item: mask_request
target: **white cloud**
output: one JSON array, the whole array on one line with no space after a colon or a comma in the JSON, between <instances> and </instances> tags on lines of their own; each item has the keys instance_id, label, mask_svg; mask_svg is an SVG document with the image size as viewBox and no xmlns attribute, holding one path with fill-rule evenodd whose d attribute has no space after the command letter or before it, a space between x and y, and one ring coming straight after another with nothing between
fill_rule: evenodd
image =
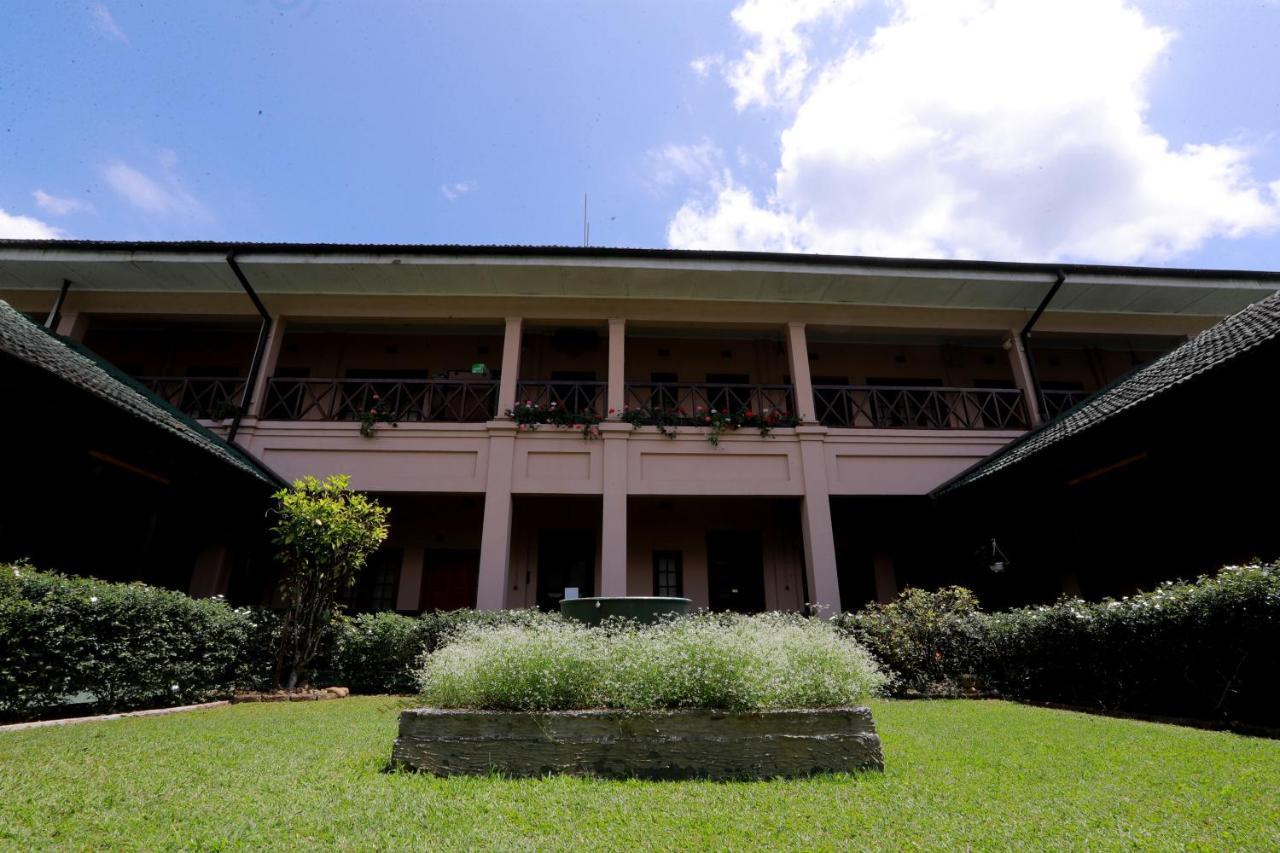
<instances>
[{"instance_id":1,"label":"white cloud","mask_svg":"<svg viewBox=\"0 0 1280 853\"><path fill-rule=\"evenodd\" d=\"M96 25L101 33L111 39L125 43L129 42L128 36L115 20L110 10L102 2L97 2L90 8Z\"/></svg>"},{"instance_id":2,"label":"white cloud","mask_svg":"<svg viewBox=\"0 0 1280 853\"><path fill-rule=\"evenodd\" d=\"M52 195L38 188L32 194L37 206L46 211L58 216L62 216L74 213L92 211L93 207L90 203L78 199L61 197Z\"/></svg>"},{"instance_id":3,"label":"white cloud","mask_svg":"<svg viewBox=\"0 0 1280 853\"><path fill-rule=\"evenodd\" d=\"M798 98L811 71L809 55L809 33L820 24L831 24L859 5L861 0L746 0L732 12L733 20L745 36L754 43L741 57L726 67L726 79L735 92L735 105L739 110L753 104L768 106Z\"/></svg>"},{"instance_id":4,"label":"white cloud","mask_svg":"<svg viewBox=\"0 0 1280 853\"><path fill-rule=\"evenodd\" d=\"M476 186L475 181L463 181L449 184L445 184L441 185L440 190L441 194L447 201L452 202L462 196L475 190Z\"/></svg>"},{"instance_id":5,"label":"white cloud","mask_svg":"<svg viewBox=\"0 0 1280 853\"><path fill-rule=\"evenodd\" d=\"M65 236L61 230L32 217L11 214L0 208L0 239L55 239Z\"/></svg>"},{"instance_id":6,"label":"white cloud","mask_svg":"<svg viewBox=\"0 0 1280 853\"><path fill-rule=\"evenodd\" d=\"M724 152L710 140L705 138L697 143L684 145L672 144L650 150L646 155L646 171L652 187L655 191L661 191L679 184L697 184L712 181L719 175L723 167Z\"/></svg>"},{"instance_id":7,"label":"white cloud","mask_svg":"<svg viewBox=\"0 0 1280 853\"><path fill-rule=\"evenodd\" d=\"M699 78L705 79L713 69L722 66L723 62L723 56L719 55L709 55L707 56L698 57L690 61L690 67Z\"/></svg>"},{"instance_id":8,"label":"white cloud","mask_svg":"<svg viewBox=\"0 0 1280 853\"><path fill-rule=\"evenodd\" d=\"M108 186L129 204L145 213L156 215L173 215L188 218L202 218L208 215L203 205L182 186L175 172L176 158L172 151L164 150L159 154L162 170L158 177L153 177L122 161L116 161L103 168L102 175Z\"/></svg>"},{"instance_id":9,"label":"white cloud","mask_svg":"<svg viewBox=\"0 0 1280 853\"><path fill-rule=\"evenodd\" d=\"M1174 37L1121 0L894 0L892 17L865 43L811 69L796 22L814 20L815 0L804 14L764 16L760 2L749 0L734 12L734 20L759 43L727 75L738 103L782 104L787 96L797 97L780 141L778 165L769 192L761 198L726 174L708 183L706 194L688 199L668 223L669 244L689 248L766 248L839 253L1124 262L1159 261L1194 250L1212 237L1235 237L1280 228L1280 181L1268 187L1250 175L1247 150L1232 144L1173 145L1146 123L1147 91L1156 62L1164 57ZM1053 45L1078 47L1062 55Z\"/></svg>"}]
</instances>

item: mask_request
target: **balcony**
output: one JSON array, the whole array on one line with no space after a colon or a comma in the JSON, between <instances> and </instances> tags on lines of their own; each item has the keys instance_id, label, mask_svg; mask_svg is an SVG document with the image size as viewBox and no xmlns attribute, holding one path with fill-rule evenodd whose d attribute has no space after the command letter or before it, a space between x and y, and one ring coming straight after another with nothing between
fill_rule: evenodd
<instances>
[{"instance_id":1,"label":"balcony","mask_svg":"<svg viewBox=\"0 0 1280 853\"><path fill-rule=\"evenodd\" d=\"M603 419L607 414L607 383L598 381L542 380L529 380L517 383L515 402L536 406L542 409L556 408L562 411L577 414L589 414Z\"/></svg>"},{"instance_id":2,"label":"balcony","mask_svg":"<svg viewBox=\"0 0 1280 853\"><path fill-rule=\"evenodd\" d=\"M375 414L378 420L400 422L483 422L493 419L497 413L498 381L486 378L466 379L300 379L275 377L268 384L262 417L269 420L361 421Z\"/></svg>"},{"instance_id":3,"label":"balcony","mask_svg":"<svg viewBox=\"0 0 1280 853\"><path fill-rule=\"evenodd\" d=\"M1042 412L1045 420L1051 420L1068 411L1092 395L1091 392L1080 390L1066 390L1042 389L1041 393L1042 405Z\"/></svg>"},{"instance_id":4,"label":"balcony","mask_svg":"<svg viewBox=\"0 0 1280 853\"><path fill-rule=\"evenodd\" d=\"M817 421L829 427L891 429L1025 430L1029 428L1029 420L1021 391L1014 389L953 388L953 387L816 385L814 391Z\"/></svg>"},{"instance_id":5,"label":"balcony","mask_svg":"<svg viewBox=\"0 0 1280 853\"><path fill-rule=\"evenodd\" d=\"M139 376L138 382L187 416L198 419L219 420L233 416L240 405L245 387L246 378L229 376L211 377L175 377Z\"/></svg>"},{"instance_id":6,"label":"balcony","mask_svg":"<svg viewBox=\"0 0 1280 853\"><path fill-rule=\"evenodd\" d=\"M626 382L625 387L625 404L628 409L651 413L655 418L675 416L692 419L700 412L714 411L735 414L750 412L766 415L774 414L782 421L791 421L795 410L793 388L788 384Z\"/></svg>"}]
</instances>

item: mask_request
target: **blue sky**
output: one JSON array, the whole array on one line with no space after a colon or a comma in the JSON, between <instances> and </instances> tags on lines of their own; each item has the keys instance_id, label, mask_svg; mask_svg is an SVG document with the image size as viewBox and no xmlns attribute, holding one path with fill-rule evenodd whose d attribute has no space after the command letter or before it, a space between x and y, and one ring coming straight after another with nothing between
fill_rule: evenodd
<instances>
[{"instance_id":1,"label":"blue sky","mask_svg":"<svg viewBox=\"0 0 1280 853\"><path fill-rule=\"evenodd\" d=\"M569 2L347 3L334 0L228 0L198 3L9 1L0 45L0 235L125 239L225 239L368 242L581 244L583 192L589 193L592 244L1112 262L1276 269L1280 256L1280 3L1040 0L1024 3L981 0L796 0L792 2Z\"/></svg>"}]
</instances>

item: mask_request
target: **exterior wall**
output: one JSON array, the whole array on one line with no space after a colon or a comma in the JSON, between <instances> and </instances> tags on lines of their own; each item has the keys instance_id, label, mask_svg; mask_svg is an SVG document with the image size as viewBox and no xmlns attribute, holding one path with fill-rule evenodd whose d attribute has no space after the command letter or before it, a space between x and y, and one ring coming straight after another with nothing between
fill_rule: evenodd
<instances>
[{"instance_id":1,"label":"exterior wall","mask_svg":"<svg viewBox=\"0 0 1280 853\"><path fill-rule=\"evenodd\" d=\"M428 550L478 553L477 603L483 607L535 605L539 531L570 528L595 530L594 585L597 592L651 593L653 550L679 550L683 556L686 595L708 606L707 531L760 530L768 608L799 609L808 601L839 608L836 539L851 529L848 515L831 520L833 498L921 496L1020 435L1015 431L828 428L807 422L763 437L751 430L728 434L713 448L701 429L680 428L675 439L617 422L602 424L603 440L585 440L572 431L517 431L511 422L378 424L373 438L362 437L355 422L262 420L250 409L236 441L286 478L346 472L356 488L381 494L394 508L391 544L403 553L396 607L415 611L431 578ZM704 383L711 374L740 374L756 385L795 381L796 412L810 418L808 376L865 384L870 380L931 380L954 388L989 383L1026 384L1001 342L1025 319L1016 312L725 303L701 315L696 305L614 299L578 299L276 296L268 304L279 321L266 353L265 374L307 372L311 378L345 378L350 371L373 370L437 376L482 362L503 376L499 413L515 400L515 380L548 380L558 371L591 372L618 400L621 381L650 382L653 373L675 374L679 382ZM76 316L89 318L87 343L111 359L153 375L183 375L189 368L235 362L246 374L257 327L227 332L225 316L244 310L240 301L209 294L96 295L83 297ZM1041 323L1073 338L1034 343L1040 378L1097 388L1154 354L1088 345L1091 331L1114 336L1182 332L1195 324L1186 318L1048 317ZM92 319L118 313L132 317L150 309L157 325L214 314L224 331L196 335L190 326L137 334ZM877 596L894 588L894 554L879 550L869 559ZM200 583L213 588L222 582L212 555L205 560ZM807 336L806 322L821 322L823 333ZM702 327L689 324L689 316L710 318ZM919 342L960 337L964 343Z\"/></svg>"},{"instance_id":2,"label":"exterior wall","mask_svg":"<svg viewBox=\"0 0 1280 853\"><path fill-rule=\"evenodd\" d=\"M650 382L653 373L676 373L680 383L705 383L709 374L745 374L753 384L779 384L784 382L788 370L780 331L771 339L756 337L732 337L696 338L648 337L642 331L634 335L628 335L626 343L626 380L632 382Z\"/></svg>"},{"instance_id":3,"label":"exterior wall","mask_svg":"<svg viewBox=\"0 0 1280 853\"><path fill-rule=\"evenodd\" d=\"M191 368L225 368L225 377L247 376L256 341L257 329L202 328L198 325L188 323L167 328L90 327L85 334L84 345L114 364L142 376L186 376Z\"/></svg>"},{"instance_id":4,"label":"exterior wall","mask_svg":"<svg viewBox=\"0 0 1280 853\"><path fill-rule=\"evenodd\" d=\"M452 371L468 371L473 363L484 363L493 371L501 364L503 344L502 336L496 324L493 333L478 334L473 332L453 333L439 329L425 329L420 332L333 331L310 331L305 328L291 327L285 335L276 367L287 369L307 369L312 378L343 378L352 370L403 370L418 372L434 377Z\"/></svg>"},{"instance_id":5,"label":"exterior wall","mask_svg":"<svg viewBox=\"0 0 1280 853\"><path fill-rule=\"evenodd\" d=\"M483 513L483 497L478 495L379 495L390 508L389 537L383 548L401 551L402 563L397 585L395 609L404 612L419 612L424 588L433 584L456 582L454 578L438 577L443 570L432 563L430 557L433 552L475 552L477 564L481 538L481 521ZM474 582L469 593L474 607Z\"/></svg>"},{"instance_id":6,"label":"exterior wall","mask_svg":"<svg viewBox=\"0 0 1280 853\"><path fill-rule=\"evenodd\" d=\"M627 595L653 596L653 555L655 551L679 551L682 557L684 593L698 609L708 607L707 534L711 531L760 531L762 541L766 607L771 610L801 611L804 603L804 568L798 504L793 500L771 500L747 498L679 498L673 499L631 498L628 509Z\"/></svg>"},{"instance_id":7,"label":"exterior wall","mask_svg":"<svg viewBox=\"0 0 1280 853\"><path fill-rule=\"evenodd\" d=\"M568 349L558 344L553 331L545 329L537 330L526 329L523 338L520 375L521 380L549 380L556 371L594 372L597 381L604 382L607 377L607 337L604 326L565 326L584 336L581 349ZM594 334L594 341L589 337Z\"/></svg>"},{"instance_id":8,"label":"exterior wall","mask_svg":"<svg viewBox=\"0 0 1280 853\"><path fill-rule=\"evenodd\" d=\"M594 586L598 592L601 585L600 541L601 507L599 499L592 498L551 496L517 498L514 502L510 551L510 567L507 585L505 606L513 608L535 607L537 603L539 534L547 530L591 530L595 532Z\"/></svg>"}]
</instances>

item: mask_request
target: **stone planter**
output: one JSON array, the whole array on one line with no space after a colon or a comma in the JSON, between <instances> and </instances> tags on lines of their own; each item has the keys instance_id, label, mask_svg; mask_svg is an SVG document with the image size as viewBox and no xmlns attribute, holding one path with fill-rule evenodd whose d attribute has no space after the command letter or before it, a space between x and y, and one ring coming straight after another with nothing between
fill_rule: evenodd
<instances>
[{"instance_id":1,"label":"stone planter","mask_svg":"<svg viewBox=\"0 0 1280 853\"><path fill-rule=\"evenodd\" d=\"M507 712L422 708L403 711L391 759L395 765L441 775L479 775L494 772L519 778L554 773L619 778L670 779L762 779L883 768L882 749L869 708L852 708L734 712L696 710L632 714L617 711Z\"/></svg>"}]
</instances>

